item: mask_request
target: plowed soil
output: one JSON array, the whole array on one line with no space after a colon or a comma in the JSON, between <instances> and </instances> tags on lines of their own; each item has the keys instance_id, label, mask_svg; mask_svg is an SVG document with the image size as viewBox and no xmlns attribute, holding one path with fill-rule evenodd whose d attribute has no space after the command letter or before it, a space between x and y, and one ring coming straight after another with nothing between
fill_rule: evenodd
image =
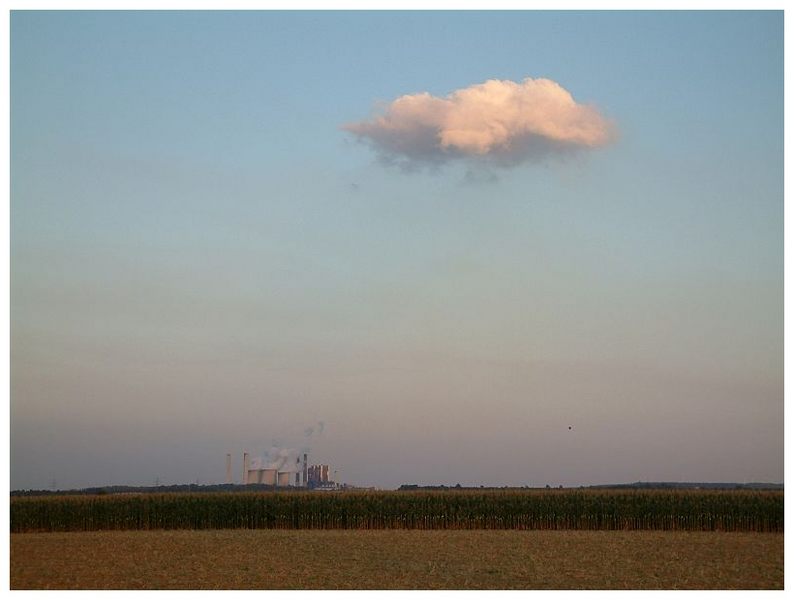
<instances>
[{"instance_id":1,"label":"plowed soil","mask_svg":"<svg viewBox=\"0 0 794 600\"><path fill-rule=\"evenodd\" d=\"M706 532L604 531L375 531L225 530L205 531L176 530L30 534L11 534L11 589L643 589L783 589L783 534Z\"/></svg>"}]
</instances>

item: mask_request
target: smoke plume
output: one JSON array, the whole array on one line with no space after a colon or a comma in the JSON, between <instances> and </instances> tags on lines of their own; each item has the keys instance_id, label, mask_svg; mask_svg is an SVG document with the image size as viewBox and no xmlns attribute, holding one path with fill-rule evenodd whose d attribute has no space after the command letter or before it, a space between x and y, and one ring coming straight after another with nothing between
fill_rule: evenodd
<instances>
[{"instance_id":1,"label":"smoke plume","mask_svg":"<svg viewBox=\"0 0 794 600\"><path fill-rule=\"evenodd\" d=\"M346 124L342 128L373 147L383 161L409 168L426 165L439 165L454 159L464 159L502 166L511 166L526 162L540 161L548 157L604 146L614 138L614 127L593 106L577 103L569 92L553 80L528 78L520 82L505 80L491 80L455 91L443 98L433 96L427 92L401 96L385 106L381 114L369 120Z\"/></svg>"},{"instance_id":2,"label":"smoke plume","mask_svg":"<svg viewBox=\"0 0 794 600\"><path fill-rule=\"evenodd\" d=\"M319 420L316 425L309 426L304 429L304 433L305 437L310 437L316 432L318 435L322 433L324 429L324 422Z\"/></svg>"},{"instance_id":3,"label":"smoke plume","mask_svg":"<svg viewBox=\"0 0 794 600\"><path fill-rule=\"evenodd\" d=\"M298 451L291 448L283 448L276 446L272 446L265 457L262 461L262 463L268 465L264 468L282 471L286 467L291 467L294 462L292 459L298 455Z\"/></svg>"}]
</instances>

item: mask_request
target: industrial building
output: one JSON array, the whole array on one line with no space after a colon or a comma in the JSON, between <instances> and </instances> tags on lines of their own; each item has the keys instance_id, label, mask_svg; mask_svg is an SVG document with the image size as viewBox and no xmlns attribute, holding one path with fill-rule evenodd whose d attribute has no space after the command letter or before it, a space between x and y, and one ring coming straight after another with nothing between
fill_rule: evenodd
<instances>
[{"instance_id":1,"label":"industrial building","mask_svg":"<svg viewBox=\"0 0 794 600\"><path fill-rule=\"evenodd\" d=\"M299 487L324 488L335 484L329 478L330 467L324 464L308 465L308 453L298 453L294 450L274 448L264 458L252 458L247 451L243 453L242 485L261 484L277 487ZM231 454L226 454L226 484L233 483Z\"/></svg>"},{"instance_id":2,"label":"industrial building","mask_svg":"<svg viewBox=\"0 0 794 600\"><path fill-rule=\"evenodd\" d=\"M307 484L320 484L329 483L329 466L322 464L320 465L313 465L309 467Z\"/></svg>"},{"instance_id":3,"label":"industrial building","mask_svg":"<svg viewBox=\"0 0 794 600\"><path fill-rule=\"evenodd\" d=\"M284 486L305 487L307 482L308 460L307 453L295 455L291 450L280 450L276 455L270 455L266 458L250 458L248 453L243 453L243 474L242 481L243 485L252 484L261 484L277 486Z\"/></svg>"}]
</instances>

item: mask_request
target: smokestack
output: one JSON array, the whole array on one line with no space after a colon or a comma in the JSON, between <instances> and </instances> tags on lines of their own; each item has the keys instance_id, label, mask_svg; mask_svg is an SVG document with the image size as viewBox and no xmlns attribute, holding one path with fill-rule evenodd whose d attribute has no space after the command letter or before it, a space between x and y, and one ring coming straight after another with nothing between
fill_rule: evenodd
<instances>
[{"instance_id":1,"label":"smokestack","mask_svg":"<svg viewBox=\"0 0 794 600\"><path fill-rule=\"evenodd\" d=\"M303 485L306 486L308 485L308 470L307 453L303 453Z\"/></svg>"},{"instance_id":2,"label":"smokestack","mask_svg":"<svg viewBox=\"0 0 794 600\"><path fill-rule=\"evenodd\" d=\"M249 459L248 452L244 452L243 457L243 477L242 482L245 486L248 482Z\"/></svg>"},{"instance_id":3,"label":"smokestack","mask_svg":"<svg viewBox=\"0 0 794 600\"><path fill-rule=\"evenodd\" d=\"M227 453L226 458L226 484L232 484L232 455L229 453Z\"/></svg>"}]
</instances>

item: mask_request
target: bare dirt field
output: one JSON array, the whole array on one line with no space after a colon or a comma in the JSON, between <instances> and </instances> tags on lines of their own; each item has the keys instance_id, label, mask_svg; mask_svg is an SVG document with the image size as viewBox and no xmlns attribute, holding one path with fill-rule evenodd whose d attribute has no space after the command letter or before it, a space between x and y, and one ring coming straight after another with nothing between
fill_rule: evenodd
<instances>
[{"instance_id":1,"label":"bare dirt field","mask_svg":"<svg viewBox=\"0 0 794 600\"><path fill-rule=\"evenodd\" d=\"M707 532L609 531L383 531L219 530L201 531L179 530L11 534L11 589L783 589L783 534Z\"/></svg>"}]
</instances>

